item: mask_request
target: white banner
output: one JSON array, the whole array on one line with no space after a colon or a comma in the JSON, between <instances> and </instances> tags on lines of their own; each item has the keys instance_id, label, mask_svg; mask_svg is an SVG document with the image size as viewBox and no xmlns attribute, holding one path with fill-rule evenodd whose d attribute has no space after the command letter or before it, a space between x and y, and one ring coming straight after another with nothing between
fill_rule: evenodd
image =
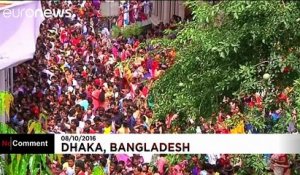
<instances>
[{"instance_id":1,"label":"white banner","mask_svg":"<svg viewBox=\"0 0 300 175\"><path fill-rule=\"evenodd\" d=\"M36 48L36 40L39 34L40 25L44 19L43 13L34 13L38 11L42 11L40 1L11 1L11 5L5 6L0 8L0 70L7 67L11 67L33 58L34 53Z\"/></svg>"},{"instance_id":2,"label":"white banner","mask_svg":"<svg viewBox=\"0 0 300 175\"><path fill-rule=\"evenodd\" d=\"M250 134L241 135L235 134L223 134L225 135L216 134L212 135L208 134L163 134L159 135L153 134L125 134L112 134L108 135L92 134L72 135L74 134L57 134L55 137L55 154L121 154L125 153L134 154L143 154L147 153L158 154L202 154L217 153L240 154L260 154L283 153L291 154L300 153L300 135L297 134L293 135Z\"/></svg>"}]
</instances>

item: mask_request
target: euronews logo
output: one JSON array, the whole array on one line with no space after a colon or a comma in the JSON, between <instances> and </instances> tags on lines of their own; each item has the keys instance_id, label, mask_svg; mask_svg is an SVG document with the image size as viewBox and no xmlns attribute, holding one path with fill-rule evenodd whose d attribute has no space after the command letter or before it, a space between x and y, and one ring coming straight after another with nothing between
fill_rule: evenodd
<instances>
[{"instance_id":1,"label":"euronews logo","mask_svg":"<svg viewBox=\"0 0 300 175\"><path fill-rule=\"evenodd\" d=\"M37 17L54 18L58 18L66 17L70 18L72 17L72 13L70 9L45 9L44 11L41 9L26 9L23 8L19 9L5 9L2 11L2 15L6 18L19 18L26 17L30 18Z\"/></svg>"}]
</instances>

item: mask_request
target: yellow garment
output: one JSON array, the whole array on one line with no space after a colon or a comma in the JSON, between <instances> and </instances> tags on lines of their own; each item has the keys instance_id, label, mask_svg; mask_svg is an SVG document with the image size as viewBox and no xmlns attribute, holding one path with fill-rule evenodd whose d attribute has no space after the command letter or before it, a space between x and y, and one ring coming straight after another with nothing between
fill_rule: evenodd
<instances>
[{"instance_id":1,"label":"yellow garment","mask_svg":"<svg viewBox=\"0 0 300 175\"><path fill-rule=\"evenodd\" d=\"M133 113L134 118L139 118L140 116L140 111L138 110Z\"/></svg>"},{"instance_id":2,"label":"yellow garment","mask_svg":"<svg viewBox=\"0 0 300 175\"><path fill-rule=\"evenodd\" d=\"M230 131L232 135L233 134L245 134L244 127L244 123L242 120L237 126Z\"/></svg>"},{"instance_id":3,"label":"yellow garment","mask_svg":"<svg viewBox=\"0 0 300 175\"><path fill-rule=\"evenodd\" d=\"M110 90L105 93L105 98L112 97L114 95L113 91Z\"/></svg>"},{"instance_id":4,"label":"yellow garment","mask_svg":"<svg viewBox=\"0 0 300 175\"><path fill-rule=\"evenodd\" d=\"M63 170L67 170L69 168L73 168L71 169L75 170L75 164L73 167L69 167L68 161L67 163L66 161L63 165Z\"/></svg>"},{"instance_id":5,"label":"yellow garment","mask_svg":"<svg viewBox=\"0 0 300 175\"><path fill-rule=\"evenodd\" d=\"M122 125L122 127L118 129L117 133L120 134L127 134L131 132L127 129L129 128L125 129Z\"/></svg>"},{"instance_id":6,"label":"yellow garment","mask_svg":"<svg viewBox=\"0 0 300 175\"><path fill-rule=\"evenodd\" d=\"M122 127L118 129L118 134L125 134L125 129L122 125Z\"/></svg>"},{"instance_id":7,"label":"yellow garment","mask_svg":"<svg viewBox=\"0 0 300 175\"><path fill-rule=\"evenodd\" d=\"M128 80L131 80L132 74L131 70L129 68L126 72L126 76Z\"/></svg>"},{"instance_id":8,"label":"yellow garment","mask_svg":"<svg viewBox=\"0 0 300 175\"><path fill-rule=\"evenodd\" d=\"M3 91L5 92L0 92L0 115L4 115L5 114L9 116L10 109L12 102L13 104L14 99L13 95L9 92L7 92Z\"/></svg>"},{"instance_id":9,"label":"yellow garment","mask_svg":"<svg viewBox=\"0 0 300 175\"><path fill-rule=\"evenodd\" d=\"M105 127L104 130L104 134L111 134L111 127L109 126L110 127Z\"/></svg>"},{"instance_id":10,"label":"yellow garment","mask_svg":"<svg viewBox=\"0 0 300 175\"><path fill-rule=\"evenodd\" d=\"M231 129L230 133L233 134L238 134L236 128L232 129Z\"/></svg>"},{"instance_id":11,"label":"yellow garment","mask_svg":"<svg viewBox=\"0 0 300 175\"><path fill-rule=\"evenodd\" d=\"M144 59L141 57L136 57L134 63L136 65L141 65L141 64Z\"/></svg>"},{"instance_id":12,"label":"yellow garment","mask_svg":"<svg viewBox=\"0 0 300 175\"><path fill-rule=\"evenodd\" d=\"M60 67L63 72L65 72L64 68L65 70L65 65L63 65Z\"/></svg>"}]
</instances>

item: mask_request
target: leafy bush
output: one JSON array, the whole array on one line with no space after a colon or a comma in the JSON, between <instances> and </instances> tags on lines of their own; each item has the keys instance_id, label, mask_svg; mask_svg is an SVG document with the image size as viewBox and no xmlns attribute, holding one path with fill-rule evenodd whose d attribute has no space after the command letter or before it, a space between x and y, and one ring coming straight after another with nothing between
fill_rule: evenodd
<instances>
[{"instance_id":1,"label":"leafy bush","mask_svg":"<svg viewBox=\"0 0 300 175\"><path fill-rule=\"evenodd\" d=\"M187 1L193 12L194 16L194 20L184 25L183 28L178 30L177 39L168 41L168 47L172 47L176 49L178 54L176 64L170 69L165 74L155 85L150 94L154 100L154 113L156 117L163 118L170 112L179 112L183 113L182 118L192 117L194 120L200 116L210 117L212 113L218 111L224 96L240 99L244 95L267 90L268 94L264 102L269 109L272 106L277 95L274 90L280 91L288 86L292 86L294 80L298 78L300 74L299 53L298 48L300 43L298 39L300 26L298 22L300 13L299 2L293 1L284 4L280 1L223 1L217 5L213 6L195 1ZM264 73L269 73L272 77L265 82L263 79ZM288 74L284 72L287 67L292 68ZM165 38L163 43L166 43Z\"/></svg>"},{"instance_id":2,"label":"leafy bush","mask_svg":"<svg viewBox=\"0 0 300 175\"><path fill-rule=\"evenodd\" d=\"M122 36L126 38L129 38L134 36L137 37L141 35L143 31L143 27L139 24L134 24L127 26L123 28L118 28L120 27L114 26L112 28L112 34L113 38L118 38L116 37Z\"/></svg>"},{"instance_id":3,"label":"leafy bush","mask_svg":"<svg viewBox=\"0 0 300 175\"><path fill-rule=\"evenodd\" d=\"M113 26L112 29L112 37L115 38L119 37L121 34L121 29L117 26Z\"/></svg>"},{"instance_id":4,"label":"leafy bush","mask_svg":"<svg viewBox=\"0 0 300 175\"><path fill-rule=\"evenodd\" d=\"M175 65L170 69L156 82L150 93L156 118L164 119L169 112L180 113L178 121L171 124L189 130L183 122L192 118L196 122L200 115L209 118L220 109L224 96L241 101L246 96L257 92L262 94L262 110L250 110L241 103L241 111L244 117L261 133L286 133L288 123L292 120L292 110L300 111L300 39L300 22L300 3L295 1L222 1L217 5L213 6L195 1L187 1L194 14L194 20L185 24L178 32L176 39L172 40L161 39L164 47L176 48L177 58ZM262 175L266 174L266 164L262 155L241 155L244 164L238 174L245 174ZM269 112L279 108L283 111L279 120L268 128L267 116ZM290 104L278 100L280 94L288 88L293 89L288 95ZM238 124L235 120L227 120L228 124L233 127ZM271 76L268 78L264 78L266 74ZM300 122L297 116L298 127Z\"/></svg>"},{"instance_id":5,"label":"leafy bush","mask_svg":"<svg viewBox=\"0 0 300 175\"><path fill-rule=\"evenodd\" d=\"M47 163L47 159L51 161L56 160L59 162L61 162L62 155L44 154L10 154L6 156L6 158L5 162L0 160L0 171L5 171L5 175L6 174L28 175L26 174L36 175L40 174L47 175L51 175L52 173ZM16 134L16 131L8 125L0 122L0 134ZM36 133L43 133L40 125L36 124L39 123L34 121L27 127L29 128Z\"/></svg>"}]
</instances>

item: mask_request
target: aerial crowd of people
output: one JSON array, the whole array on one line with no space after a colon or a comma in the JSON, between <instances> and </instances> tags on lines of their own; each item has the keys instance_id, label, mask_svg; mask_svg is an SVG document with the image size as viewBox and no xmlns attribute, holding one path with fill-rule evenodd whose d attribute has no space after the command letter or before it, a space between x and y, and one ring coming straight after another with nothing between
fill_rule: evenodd
<instances>
[{"instance_id":1,"label":"aerial crowd of people","mask_svg":"<svg viewBox=\"0 0 300 175\"><path fill-rule=\"evenodd\" d=\"M178 114L171 113L167 116L165 121L156 121L148 101L149 92L153 84L174 62L176 55L176 50L160 48L160 46L145 46L141 44L147 40L163 36L163 31L174 25L174 19L167 25L161 24L145 31L142 36L126 38L122 37L112 38L110 31L105 27L101 26L100 2L88 1L81 2L73 1L42 1L44 8L72 9L72 18L48 18L41 24L40 35L37 40L35 58L18 66L15 71L14 90L14 106L12 110L11 123L19 133L28 133L27 127L29 120L36 120L42 123L43 129L48 133L68 133L79 134L83 133L94 134L147 134L180 133L184 132L185 127L173 129L172 122L178 118ZM168 174L173 175L188 174L197 175L233 174L243 165L242 160L234 161L231 155L222 154L192 155L183 155L180 162L176 165L170 165L166 155L154 155L150 158L139 155L64 155L62 162L55 161L50 163L53 174L62 175L91 175L94 166L101 166L103 174L120 175L128 174L143 175L159 175ZM231 116L240 112L237 103L225 98L224 103L231 107L230 113L220 112L216 117L215 123L201 117L200 123L194 123L197 133L256 133L255 128L242 122L235 128L228 128L224 121ZM115 24L121 28L138 20L148 18L152 8L148 1L131 1L131 4L122 4L120 17ZM290 173L288 155L273 155L270 159L272 170L286 175ZM245 100L245 105L261 107L261 96L257 94ZM280 110L274 111L270 114L276 121L280 116ZM47 115L47 119L40 117L41 114ZM292 127L290 132L295 132L296 128ZM132 11L125 11L132 6ZM139 9L141 3L143 8Z\"/></svg>"}]
</instances>

